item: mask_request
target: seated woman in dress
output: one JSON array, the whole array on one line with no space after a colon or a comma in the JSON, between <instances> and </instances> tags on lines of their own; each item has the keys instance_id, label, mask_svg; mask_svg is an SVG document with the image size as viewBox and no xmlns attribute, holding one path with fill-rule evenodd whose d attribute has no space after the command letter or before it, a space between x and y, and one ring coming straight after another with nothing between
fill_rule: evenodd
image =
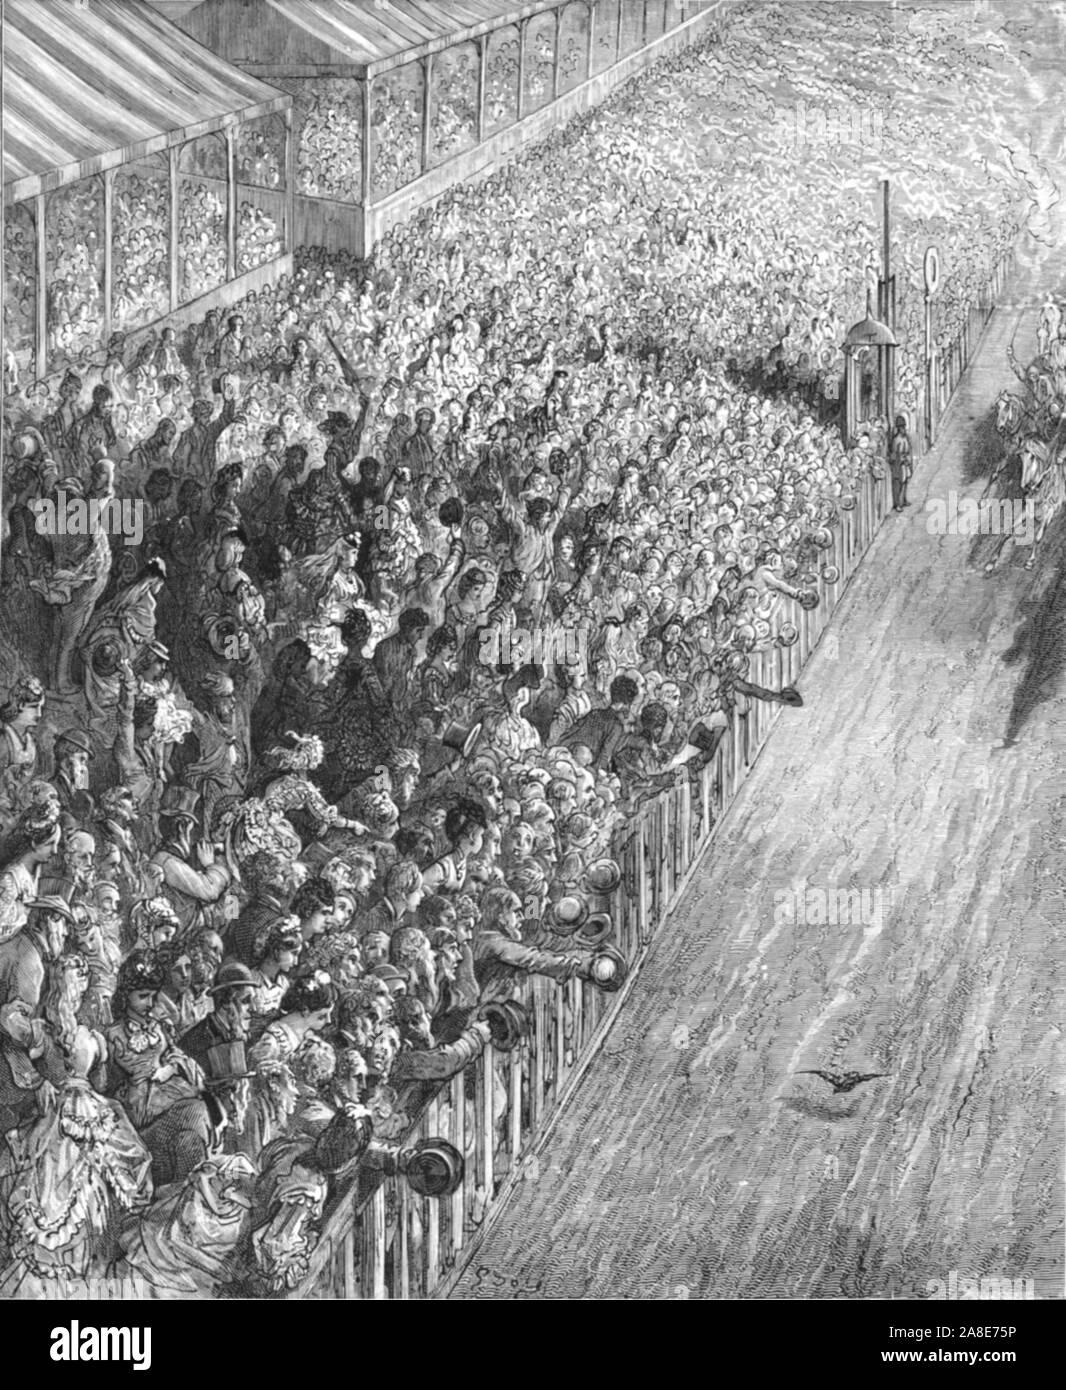
<instances>
[{"instance_id":1,"label":"seated woman in dress","mask_svg":"<svg viewBox=\"0 0 1066 1390\"><path fill-rule=\"evenodd\" d=\"M283 1131L291 1114L292 1098L289 1091L296 1092L291 1067L293 1059L308 1038L321 1032L332 1020L336 989L326 972L318 971L291 984L280 1002L281 1017L269 1025L250 1050L250 1060L256 1071L252 1086L252 1095L242 1151L255 1155ZM279 1093L278 1068L287 1071L287 1084ZM279 1095L282 1105L279 1112Z\"/></svg>"},{"instance_id":2,"label":"seated woman in dress","mask_svg":"<svg viewBox=\"0 0 1066 1390\"><path fill-rule=\"evenodd\" d=\"M0 818L7 816L13 819L21 797L36 768L37 750L35 731L43 713L45 694L43 686L34 677L27 677L15 682L9 691L7 700L0 709Z\"/></svg>"},{"instance_id":3,"label":"seated woman in dress","mask_svg":"<svg viewBox=\"0 0 1066 1390\"><path fill-rule=\"evenodd\" d=\"M214 1297L220 1286L228 1282L233 1254L248 1222L257 1175L254 1165L245 1155L222 1153L208 1157L183 1179L161 1188L155 1201L139 1221L123 1231L121 1239L126 1263L118 1269L146 1286L152 1299L204 1299Z\"/></svg>"},{"instance_id":4,"label":"seated woman in dress","mask_svg":"<svg viewBox=\"0 0 1066 1390\"><path fill-rule=\"evenodd\" d=\"M65 1060L69 1075L62 1087L43 1086L40 1115L7 1135L7 1148L0 1159L0 1196L7 1260L0 1282L3 1297L66 1296L57 1282L101 1276L115 1254L110 1237L118 1215L146 1207L152 1196L151 1158L119 1103L96 1092L106 1076L108 1053L104 1035L79 1023L77 1016L90 980L88 967L81 955L63 955L51 966L43 1008L44 1019Z\"/></svg>"},{"instance_id":5,"label":"seated woman in dress","mask_svg":"<svg viewBox=\"0 0 1066 1390\"><path fill-rule=\"evenodd\" d=\"M269 850L294 860L301 855L304 838L318 839L331 829L345 829L361 835L370 833L361 821L344 817L336 806L329 804L308 776L323 763L324 753L322 741L317 736L304 736L290 730L286 737L292 746L273 747L265 757L274 767L260 796L247 798L237 806L228 820L227 835L235 859L240 863L260 850ZM303 837L291 818L295 813L307 835Z\"/></svg>"},{"instance_id":6,"label":"seated woman in dress","mask_svg":"<svg viewBox=\"0 0 1066 1390\"><path fill-rule=\"evenodd\" d=\"M203 1075L197 1063L173 1044L162 1023L153 1015L164 980L163 972L150 952L138 949L129 956L121 968L111 1010L116 1022L106 1031L110 1058L106 1092L122 1102L134 1125L141 1130L179 1100L196 1098L203 1086Z\"/></svg>"},{"instance_id":7,"label":"seated woman in dress","mask_svg":"<svg viewBox=\"0 0 1066 1390\"><path fill-rule=\"evenodd\" d=\"M291 976L299 960L303 945L298 919L290 918L288 923L280 922L274 925L264 940L253 948L253 970L259 982L254 991L252 1001L252 1019L250 1036L253 1042L280 1013L282 1000L288 991Z\"/></svg>"}]
</instances>

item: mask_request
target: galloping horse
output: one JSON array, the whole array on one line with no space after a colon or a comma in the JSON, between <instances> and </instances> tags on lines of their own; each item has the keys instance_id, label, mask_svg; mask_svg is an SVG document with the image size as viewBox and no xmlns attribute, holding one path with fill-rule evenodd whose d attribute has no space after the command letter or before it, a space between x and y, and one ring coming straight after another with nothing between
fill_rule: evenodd
<instances>
[{"instance_id":1,"label":"galloping horse","mask_svg":"<svg viewBox=\"0 0 1066 1390\"><path fill-rule=\"evenodd\" d=\"M1007 390L1003 390L996 399L996 429L1003 440L1006 452L1011 452L1019 434L1027 421L1029 414L1022 399Z\"/></svg>"},{"instance_id":2,"label":"galloping horse","mask_svg":"<svg viewBox=\"0 0 1066 1390\"><path fill-rule=\"evenodd\" d=\"M998 566L1009 540L1018 543L1018 538L1031 526L1030 554L1024 567L1029 571L1034 567L1039 546L1048 527L1066 500L1066 482L1062 458L1058 450L1038 438L1029 436L1022 443L1020 451L1020 497L1015 493L1013 500L1025 504L1027 515L1022 519L1018 518L1016 510L1013 528L998 535L993 556L984 568L989 574Z\"/></svg>"},{"instance_id":3,"label":"galloping horse","mask_svg":"<svg viewBox=\"0 0 1066 1390\"><path fill-rule=\"evenodd\" d=\"M1022 448L1022 490L1024 499L1034 504L1036 528L1026 569L1032 569L1035 563L1038 547L1048 527L1066 500L1066 482L1061 454L1053 447L1036 438L1028 438Z\"/></svg>"}]
</instances>

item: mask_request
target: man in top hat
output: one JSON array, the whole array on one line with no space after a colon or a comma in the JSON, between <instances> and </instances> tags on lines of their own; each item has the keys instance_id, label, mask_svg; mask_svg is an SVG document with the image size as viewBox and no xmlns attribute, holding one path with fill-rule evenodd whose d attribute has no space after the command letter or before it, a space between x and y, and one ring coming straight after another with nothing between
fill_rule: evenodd
<instances>
[{"instance_id":1,"label":"man in top hat","mask_svg":"<svg viewBox=\"0 0 1066 1390\"><path fill-rule=\"evenodd\" d=\"M30 915L26 928L0 947L0 1132L6 1132L36 1112L36 1093L44 1079L60 1085L66 1078L66 1066L37 1014L49 965L63 952L68 930L74 925L74 913L62 897L56 894L34 899L28 904Z\"/></svg>"},{"instance_id":2,"label":"man in top hat","mask_svg":"<svg viewBox=\"0 0 1066 1390\"><path fill-rule=\"evenodd\" d=\"M178 1100L141 1131L141 1139L152 1155L152 1178L155 1189L183 1179L207 1159L224 1151L227 1128L237 1134L241 1133L248 1102L248 1080L252 1073L247 1065L244 1042L237 1040L211 1046L204 1055L204 1090L197 1096Z\"/></svg>"},{"instance_id":3,"label":"man in top hat","mask_svg":"<svg viewBox=\"0 0 1066 1390\"><path fill-rule=\"evenodd\" d=\"M171 785L165 789L159 815L164 844L152 855L150 862L162 871L164 892L171 902L184 929L202 925L202 908L220 899L230 883L229 869L215 862L213 845L205 842L196 847L200 868L190 864L192 829L197 820L195 809L198 797L195 791L183 786Z\"/></svg>"},{"instance_id":4,"label":"man in top hat","mask_svg":"<svg viewBox=\"0 0 1066 1390\"><path fill-rule=\"evenodd\" d=\"M72 728L57 733L53 747L55 771L52 781L60 800L64 822L67 826L88 824L95 816L95 802L89 791L89 764L95 755L89 735L82 729Z\"/></svg>"},{"instance_id":5,"label":"man in top hat","mask_svg":"<svg viewBox=\"0 0 1066 1390\"><path fill-rule=\"evenodd\" d=\"M213 985L207 991L214 1001L214 1010L183 1035L178 1042L181 1049L207 1070L207 1057L210 1050L220 1044L247 1041L250 1029L252 1004L258 981L256 976L250 968L238 961L228 961L220 967Z\"/></svg>"}]
</instances>

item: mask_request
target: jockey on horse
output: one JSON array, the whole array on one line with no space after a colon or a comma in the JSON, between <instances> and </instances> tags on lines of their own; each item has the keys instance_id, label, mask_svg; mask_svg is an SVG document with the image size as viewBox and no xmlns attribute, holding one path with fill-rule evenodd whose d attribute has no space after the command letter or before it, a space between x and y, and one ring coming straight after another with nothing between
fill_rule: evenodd
<instances>
[{"instance_id":1,"label":"jockey on horse","mask_svg":"<svg viewBox=\"0 0 1066 1390\"><path fill-rule=\"evenodd\" d=\"M1024 569L1030 570L1034 567L1038 548L1048 527L1066 500L1066 484L1057 436L1050 444L1036 437L1027 437L1021 449L1021 499L1027 508L1023 519L1016 519L1012 529L1001 534L992 559L985 566L985 573L991 573L999 564L1009 539L1018 542L1032 526L1029 543L1032 548Z\"/></svg>"},{"instance_id":2,"label":"jockey on horse","mask_svg":"<svg viewBox=\"0 0 1066 1390\"><path fill-rule=\"evenodd\" d=\"M1049 408L1057 396L1054 379L1043 358L1037 358L1023 370L1011 345L1007 347L1007 356L1012 370L1026 388L1026 395L1019 403L1027 424L1031 425L1038 435L1048 435L1056 422L1050 417Z\"/></svg>"}]
</instances>

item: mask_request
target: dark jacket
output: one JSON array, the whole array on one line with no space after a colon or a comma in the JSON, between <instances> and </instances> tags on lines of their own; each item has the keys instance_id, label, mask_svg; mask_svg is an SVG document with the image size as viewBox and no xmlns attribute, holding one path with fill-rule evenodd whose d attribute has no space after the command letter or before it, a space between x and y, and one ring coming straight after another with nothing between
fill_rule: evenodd
<instances>
[{"instance_id":1,"label":"dark jacket","mask_svg":"<svg viewBox=\"0 0 1066 1390\"><path fill-rule=\"evenodd\" d=\"M152 1181L156 1191L167 1184L183 1179L206 1159L220 1151L219 1131L213 1119L211 1106L205 1098L200 1096L177 1101L141 1131L141 1139L152 1155Z\"/></svg>"},{"instance_id":2,"label":"dark jacket","mask_svg":"<svg viewBox=\"0 0 1066 1390\"><path fill-rule=\"evenodd\" d=\"M594 957L591 951L560 953L544 951L513 939L496 930L481 929L474 943L474 970L483 1002L513 997L516 974L527 973L543 975L563 983L575 977L590 979Z\"/></svg>"},{"instance_id":3,"label":"dark jacket","mask_svg":"<svg viewBox=\"0 0 1066 1390\"><path fill-rule=\"evenodd\" d=\"M592 710L569 728L560 739L560 743L571 750L582 745L588 748L592 754L593 764L597 769L609 769L614 753L625 733L625 726L622 716L613 708Z\"/></svg>"},{"instance_id":4,"label":"dark jacket","mask_svg":"<svg viewBox=\"0 0 1066 1390\"><path fill-rule=\"evenodd\" d=\"M253 898L242 910L225 932L224 941L227 955L249 966L257 964L255 956L259 947L277 924L286 920L289 914L280 900L265 894Z\"/></svg>"},{"instance_id":5,"label":"dark jacket","mask_svg":"<svg viewBox=\"0 0 1066 1390\"><path fill-rule=\"evenodd\" d=\"M396 1057L390 1075L390 1081L397 1083L409 1081L432 1081L448 1079L458 1073L483 1052L485 1043L482 1034L473 1027L467 1027L454 1041L426 1049L405 1048Z\"/></svg>"},{"instance_id":6,"label":"dark jacket","mask_svg":"<svg viewBox=\"0 0 1066 1390\"><path fill-rule=\"evenodd\" d=\"M207 1069L207 1054L209 1049L219 1044L234 1041L229 1032L219 1020L218 1015L212 1012L182 1035L178 1042L179 1048L198 1063L202 1068Z\"/></svg>"}]
</instances>

